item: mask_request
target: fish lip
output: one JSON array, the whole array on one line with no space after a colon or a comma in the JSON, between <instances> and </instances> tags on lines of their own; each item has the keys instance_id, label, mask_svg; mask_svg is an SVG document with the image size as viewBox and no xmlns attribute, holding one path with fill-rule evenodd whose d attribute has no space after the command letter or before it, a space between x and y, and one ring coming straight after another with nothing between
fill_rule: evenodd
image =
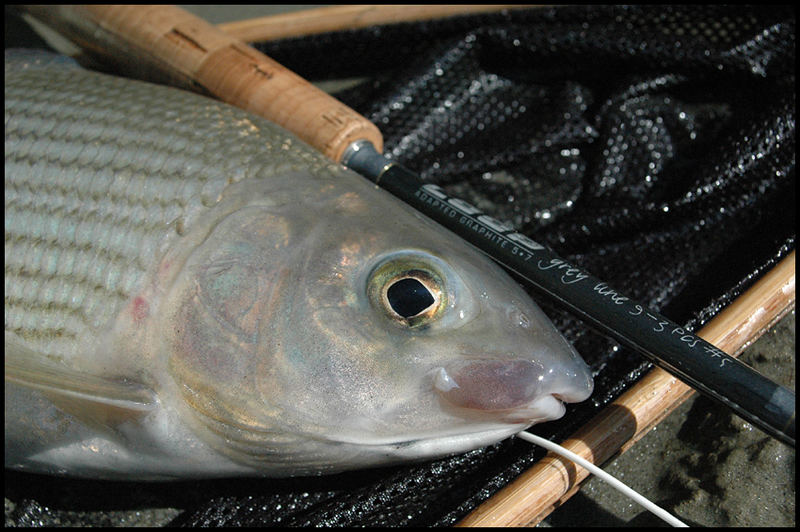
<instances>
[{"instance_id":1,"label":"fish lip","mask_svg":"<svg viewBox=\"0 0 800 532\"><path fill-rule=\"evenodd\" d=\"M507 438L529 427L532 423L502 423L506 426L479 430L466 430L462 432L440 436L424 436L377 439L373 441L364 441L363 435L359 439L343 437L325 437L326 441L344 444L356 445L360 447L379 448L398 451L401 456L404 450L423 447L428 448L431 456L437 454L436 449L441 448L445 450L438 454L453 454L487 445ZM390 454L398 454L396 451ZM427 456L427 453L419 457Z\"/></svg>"},{"instance_id":2,"label":"fish lip","mask_svg":"<svg viewBox=\"0 0 800 532\"><path fill-rule=\"evenodd\" d=\"M513 424L527 427L537 424L557 420L563 417L566 412L566 403L556 394L548 394L538 396L526 403L513 408L489 410L463 407L457 405L447 404L447 409L466 419L480 420L484 419L493 421L497 423ZM448 402L443 398L444 403Z\"/></svg>"}]
</instances>

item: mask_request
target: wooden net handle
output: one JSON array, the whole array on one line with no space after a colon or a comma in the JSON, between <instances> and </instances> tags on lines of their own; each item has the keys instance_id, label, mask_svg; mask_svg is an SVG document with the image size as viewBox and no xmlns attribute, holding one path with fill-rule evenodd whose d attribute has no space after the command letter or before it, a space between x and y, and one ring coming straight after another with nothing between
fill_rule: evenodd
<instances>
[{"instance_id":1,"label":"wooden net handle","mask_svg":"<svg viewBox=\"0 0 800 532\"><path fill-rule=\"evenodd\" d=\"M501 5L497 4L481 5L476 4L456 5L404 5L340 5L310 9L218 24L217 28L246 42L273 40L283 38L304 36L328 32L357 29L377 25L383 25L426 20L461 15L491 12L513 9L536 7L529 5Z\"/></svg>"},{"instance_id":2,"label":"wooden net handle","mask_svg":"<svg viewBox=\"0 0 800 532\"><path fill-rule=\"evenodd\" d=\"M340 160L347 147L357 140L369 140L380 153L383 146L381 133L374 124L348 107L265 55L196 16L176 6L109 6L91 5L87 6L27 6L26 11L70 39L94 56L101 56L104 62L111 60L128 75L163 82L206 93L279 124L336 161Z\"/></svg>"}]
</instances>

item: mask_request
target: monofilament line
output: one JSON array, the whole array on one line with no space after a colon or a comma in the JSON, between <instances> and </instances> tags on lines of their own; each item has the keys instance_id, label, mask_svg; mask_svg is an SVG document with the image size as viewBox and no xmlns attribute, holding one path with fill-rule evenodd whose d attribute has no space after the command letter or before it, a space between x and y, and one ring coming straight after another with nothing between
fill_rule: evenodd
<instances>
[{"instance_id":1,"label":"monofilament line","mask_svg":"<svg viewBox=\"0 0 800 532\"><path fill-rule=\"evenodd\" d=\"M687 525L660 507L603 470L572 452L557 444L528 432L522 431L516 435L522 439L542 447L572 461L588 470L589 472L605 481L613 487L639 504L669 524L675 527L689 527Z\"/></svg>"}]
</instances>

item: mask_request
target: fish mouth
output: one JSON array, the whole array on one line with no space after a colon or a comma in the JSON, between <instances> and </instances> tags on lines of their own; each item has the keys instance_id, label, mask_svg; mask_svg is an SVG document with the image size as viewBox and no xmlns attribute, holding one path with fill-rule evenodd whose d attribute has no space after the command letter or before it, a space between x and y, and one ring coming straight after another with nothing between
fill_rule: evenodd
<instances>
[{"instance_id":1,"label":"fish mouth","mask_svg":"<svg viewBox=\"0 0 800 532\"><path fill-rule=\"evenodd\" d=\"M567 375L547 369L543 364L526 359L470 358L434 368L427 373L428 386L444 415L436 426L416 432L386 436L376 435L367 429L353 433L341 430L334 436L327 436L327 440L343 444L356 444L396 456L413 456L450 454L483 446L502 440L537 423L561 418L566 412L565 403L585 400L592 391L582 380L580 372Z\"/></svg>"}]
</instances>

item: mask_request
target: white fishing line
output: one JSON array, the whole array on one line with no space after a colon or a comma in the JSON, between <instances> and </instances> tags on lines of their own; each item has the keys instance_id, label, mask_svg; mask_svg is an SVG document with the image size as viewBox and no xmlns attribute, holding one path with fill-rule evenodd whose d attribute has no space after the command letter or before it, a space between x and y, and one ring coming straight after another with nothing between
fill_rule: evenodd
<instances>
[{"instance_id":1,"label":"white fishing line","mask_svg":"<svg viewBox=\"0 0 800 532\"><path fill-rule=\"evenodd\" d=\"M540 446L574 462L588 470L592 474L600 478L616 489L636 502L669 524L675 527L688 527L688 526L665 510L643 496L600 468L561 446L550 441L535 435L528 432L522 431L517 434L518 437L529 442Z\"/></svg>"}]
</instances>

